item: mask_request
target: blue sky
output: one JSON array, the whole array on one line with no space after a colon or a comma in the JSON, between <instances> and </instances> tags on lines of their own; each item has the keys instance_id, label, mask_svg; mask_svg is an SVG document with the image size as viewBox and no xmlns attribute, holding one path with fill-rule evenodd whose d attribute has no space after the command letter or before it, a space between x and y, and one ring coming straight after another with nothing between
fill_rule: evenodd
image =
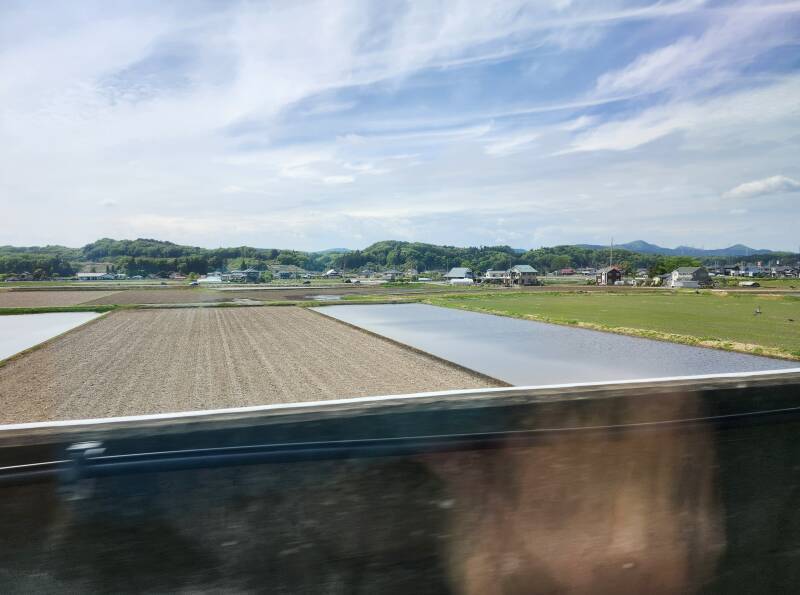
<instances>
[{"instance_id":1,"label":"blue sky","mask_svg":"<svg viewBox=\"0 0 800 595\"><path fill-rule=\"evenodd\" d=\"M301 2L5 2L0 5L0 199L6 224L0 230L0 244L83 244L100 237L151 237L205 246L236 245L314 249L364 246L378 239L396 239L463 245L507 244L518 247L644 239L660 244L717 247L739 242L775 249L800 250L800 2L669 0L658 2L593 1Z\"/></svg>"}]
</instances>

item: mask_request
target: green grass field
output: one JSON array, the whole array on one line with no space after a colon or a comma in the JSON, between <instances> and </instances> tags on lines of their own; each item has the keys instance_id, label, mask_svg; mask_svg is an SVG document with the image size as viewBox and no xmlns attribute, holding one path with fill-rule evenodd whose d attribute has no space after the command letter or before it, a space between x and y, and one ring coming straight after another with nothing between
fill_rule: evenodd
<instances>
[{"instance_id":1,"label":"green grass field","mask_svg":"<svg viewBox=\"0 0 800 595\"><path fill-rule=\"evenodd\" d=\"M757 282L762 288L785 289L800 289L800 279L774 278L756 278L734 277L729 277L725 278L716 278L714 283L719 283L722 288L730 288L737 287L739 282Z\"/></svg>"},{"instance_id":2,"label":"green grass field","mask_svg":"<svg viewBox=\"0 0 800 595\"><path fill-rule=\"evenodd\" d=\"M546 293L431 296L424 301L432 304L566 324L578 325L680 342L704 344L715 347L795 358L800 358L800 298L787 296L744 295L700 293L599 293ZM758 306L762 314L754 314Z\"/></svg>"},{"instance_id":3,"label":"green grass field","mask_svg":"<svg viewBox=\"0 0 800 595\"><path fill-rule=\"evenodd\" d=\"M581 275L576 275L572 276L543 276L538 278L546 285L586 285L589 283L590 279ZM592 276L591 281L595 280Z\"/></svg>"}]
</instances>

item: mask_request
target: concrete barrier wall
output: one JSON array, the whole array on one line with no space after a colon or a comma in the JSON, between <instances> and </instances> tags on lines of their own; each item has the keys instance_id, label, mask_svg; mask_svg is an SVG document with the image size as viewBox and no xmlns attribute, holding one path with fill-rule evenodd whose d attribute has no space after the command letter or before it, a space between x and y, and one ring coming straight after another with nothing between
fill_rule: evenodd
<instances>
[{"instance_id":1,"label":"concrete barrier wall","mask_svg":"<svg viewBox=\"0 0 800 595\"><path fill-rule=\"evenodd\" d=\"M0 592L41 592L500 593L558 593L790 592L800 577L794 560L800 548L800 446L800 373L532 389L504 389L171 417L167 416L112 422L6 427L0 431L0 547ZM85 457L68 446L86 440L99 442Z\"/></svg>"}]
</instances>

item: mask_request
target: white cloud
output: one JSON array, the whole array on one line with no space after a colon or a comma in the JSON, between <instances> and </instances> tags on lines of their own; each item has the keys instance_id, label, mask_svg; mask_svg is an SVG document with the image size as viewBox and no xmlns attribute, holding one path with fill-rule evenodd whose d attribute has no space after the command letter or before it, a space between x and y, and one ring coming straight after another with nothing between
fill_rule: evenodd
<instances>
[{"instance_id":1,"label":"white cloud","mask_svg":"<svg viewBox=\"0 0 800 595\"><path fill-rule=\"evenodd\" d=\"M578 135L567 149L560 150L559 155L571 152L608 150L621 151L631 150L674 133L681 133L699 149L723 148L726 143L749 144L767 141L788 141L798 133L800 108L797 98L800 91L800 77L790 76L764 88L751 89L707 99L682 101L649 108L629 118L600 124Z\"/></svg>"},{"instance_id":2,"label":"white cloud","mask_svg":"<svg viewBox=\"0 0 800 595\"><path fill-rule=\"evenodd\" d=\"M318 103L309 107L302 112L304 116L326 114L330 114L349 110L357 106L357 102L353 101L341 101L337 102L332 102Z\"/></svg>"},{"instance_id":3,"label":"white cloud","mask_svg":"<svg viewBox=\"0 0 800 595\"><path fill-rule=\"evenodd\" d=\"M596 122L597 118L591 116L583 115L575 119L569 121L561 125L561 129L569 131L576 131L584 129Z\"/></svg>"},{"instance_id":4,"label":"white cloud","mask_svg":"<svg viewBox=\"0 0 800 595\"><path fill-rule=\"evenodd\" d=\"M370 175L382 175L391 172L391 169L386 167L378 167L374 162L351 163L345 162L347 163L343 163L343 167L347 169L361 174Z\"/></svg>"},{"instance_id":5,"label":"white cloud","mask_svg":"<svg viewBox=\"0 0 800 595\"><path fill-rule=\"evenodd\" d=\"M743 69L758 55L785 44L796 35L782 33L779 24L787 18L785 13L800 12L800 5L795 3L777 5L766 5L757 10L747 5L731 7L729 11L722 13L723 19L696 37L685 36L670 44L639 56L624 68L603 74L597 81L597 91L603 95L615 95L628 92L681 91L693 93L700 89L718 84Z\"/></svg>"},{"instance_id":6,"label":"white cloud","mask_svg":"<svg viewBox=\"0 0 800 595\"><path fill-rule=\"evenodd\" d=\"M335 176L327 176L322 178L323 183L329 185L336 185L349 184L354 182L355 180L354 176L346 175L337 175Z\"/></svg>"},{"instance_id":7,"label":"white cloud","mask_svg":"<svg viewBox=\"0 0 800 595\"><path fill-rule=\"evenodd\" d=\"M760 36L739 17L750 12L758 23L766 22L760 1L705 6L702 1L559 1L494 0L378 5L363 2L213 3L189 6L151 1L108 4L88 0L78 12L53 3L45 10L14 2L0 11L0 208L8 221L37 220L36 227L8 225L5 242L84 244L99 235L142 235L198 244L251 243L315 248L348 243L351 238L413 237L464 244L530 236L539 228L541 237L564 242L592 228L591 214L606 207L627 215L620 224L645 230L647 217L658 218L651 229L665 231L664 218L719 199L709 191L721 179L760 178L782 171L793 175L797 151L800 85L775 60L767 70L750 58L791 38L792 24ZM633 52L656 19L663 19L664 48L643 50L627 64L619 64L606 44L618 42L622 22ZM753 70L729 89L680 94L672 91L686 81L700 85L707 73L737 73L736 58ZM530 59L551 67L509 76ZM670 89L669 100L656 105L645 91ZM647 143L670 136L678 141L648 153ZM587 50L604 57L585 68ZM743 29L749 33L741 47L731 41ZM598 63L611 70L598 86ZM125 209L98 209L111 200ZM719 204L708 215L728 213ZM742 229L719 227L719 234Z\"/></svg>"},{"instance_id":8,"label":"white cloud","mask_svg":"<svg viewBox=\"0 0 800 595\"><path fill-rule=\"evenodd\" d=\"M496 156L504 156L514 154L526 150L535 141L541 136L538 132L522 132L524 133L513 134L505 137L501 137L486 145L484 150L487 155Z\"/></svg>"},{"instance_id":9,"label":"white cloud","mask_svg":"<svg viewBox=\"0 0 800 595\"><path fill-rule=\"evenodd\" d=\"M781 175L776 175L762 179L743 183L733 188L724 194L725 198L740 199L744 199L767 195L790 193L791 192L800 192L800 182L794 179Z\"/></svg>"}]
</instances>

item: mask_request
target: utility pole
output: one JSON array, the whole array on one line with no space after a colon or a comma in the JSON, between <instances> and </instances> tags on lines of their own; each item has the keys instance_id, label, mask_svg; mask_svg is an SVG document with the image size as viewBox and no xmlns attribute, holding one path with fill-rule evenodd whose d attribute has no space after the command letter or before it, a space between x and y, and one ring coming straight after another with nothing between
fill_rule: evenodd
<instances>
[{"instance_id":1,"label":"utility pole","mask_svg":"<svg viewBox=\"0 0 800 595\"><path fill-rule=\"evenodd\" d=\"M611 239L610 252L610 257L609 266L613 266L613 248L614 242L613 235Z\"/></svg>"}]
</instances>

